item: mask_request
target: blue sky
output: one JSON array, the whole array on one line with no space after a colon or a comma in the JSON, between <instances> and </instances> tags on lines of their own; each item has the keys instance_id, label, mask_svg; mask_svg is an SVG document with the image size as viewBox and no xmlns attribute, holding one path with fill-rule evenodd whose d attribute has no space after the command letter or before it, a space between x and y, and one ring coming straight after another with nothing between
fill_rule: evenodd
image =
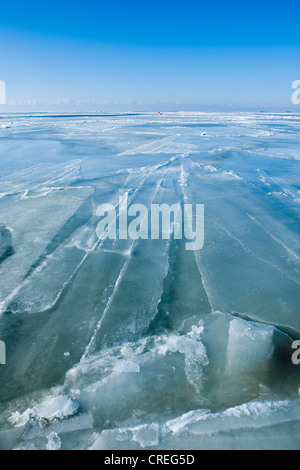
<instances>
[{"instance_id":1,"label":"blue sky","mask_svg":"<svg viewBox=\"0 0 300 470\"><path fill-rule=\"evenodd\" d=\"M19 103L34 102L49 104L58 102L62 106L70 100L85 103L94 101L102 106L131 106L131 102L138 102L141 107L154 103L168 103L175 106L195 105L272 108L277 106L292 109L291 98L291 83L300 78L300 0L272 1L241 0L215 1L119 1L109 2L87 0L83 2L61 0L49 2L17 1L11 3L7 2L0 7L0 80L5 80L7 88L7 101Z\"/></svg>"}]
</instances>

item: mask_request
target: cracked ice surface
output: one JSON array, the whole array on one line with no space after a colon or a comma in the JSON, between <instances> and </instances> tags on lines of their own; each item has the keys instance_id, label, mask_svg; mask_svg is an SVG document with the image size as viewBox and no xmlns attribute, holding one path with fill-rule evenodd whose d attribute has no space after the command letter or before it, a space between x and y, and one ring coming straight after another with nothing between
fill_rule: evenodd
<instances>
[{"instance_id":1,"label":"cracked ice surface","mask_svg":"<svg viewBox=\"0 0 300 470\"><path fill-rule=\"evenodd\" d=\"M0 365L0 449L145 449L300 448L299 366L293 365L291 343L300 337L300 146L300 115L249 113L216 114L177 112L158 116L151 114L27 116L1 116L10 126L0 126L0 339L6 343L7 365ZM119 197L127 196L129 204L157 204L192 203L204 204L205 238L203 249L194 252L185 250L185 240L99 240L96 234L97 221L96 210L100 204L109 203L118 209Z\"/></svg>"}]
</instances>

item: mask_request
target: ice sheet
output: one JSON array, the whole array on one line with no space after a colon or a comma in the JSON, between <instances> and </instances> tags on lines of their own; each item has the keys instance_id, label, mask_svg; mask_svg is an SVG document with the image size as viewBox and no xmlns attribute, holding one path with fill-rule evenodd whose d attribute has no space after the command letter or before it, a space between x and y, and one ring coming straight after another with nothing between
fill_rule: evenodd
<instances>
[{"instance_id":1,"label":"ice sheet","mask_svg":"<svg viewBox=\"0 0 300 470\"><path fill-rule=\"evenodd\" d=\"M300 339L300 186L300 116L296 114L238 113L179 113L156 113L69 115L7 115L2 117L0 128L0 340L6 343L7 365L0 365L0 449L91 449L300 448L299 419L299 367L291 362L293 339ZM120 197L132 204L143 204L149 209L152 204L204 204L204 247L198 251L186 251L184 240L170 239L100 240L97 234L97 206L108 203L118 210Z\"/></svg>"}]
</instances>

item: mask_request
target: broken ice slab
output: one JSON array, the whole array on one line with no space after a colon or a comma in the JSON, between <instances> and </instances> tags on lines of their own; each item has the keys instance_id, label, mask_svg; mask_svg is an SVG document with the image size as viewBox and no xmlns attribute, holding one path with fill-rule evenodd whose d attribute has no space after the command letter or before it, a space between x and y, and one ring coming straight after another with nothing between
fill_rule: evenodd
<instances>
[{"instance_id":1,"label":"broken ice slab","mask_svg":"<svg viewBox=\"0 0 300 470\"><path fill-rule=\"evenodd\" d=\"M300 418L300 412L299 403L295 401L253 401L242 405L227 409L219 413L212 413L204 409L196 409L164 423L150 422L142 424L128 423L117 428L104 430L95 437L95 441L90 448L91 450L138 449L162 449L175 450L179 448L188 450L199 449L267 449L290 448L297 449L299 444L299 433L298 429ZM293 429L292 435L288 439L288 429Z\"/></svg>"},{"instance_id":2,"label":"broken ice slab","mask_svg":"<svg viewBox=\"0 0 300 470\"><path fill-rule=\"evenodd\" d=\"M8 305L22 286L23 279L34 263L44 252L47 246L61 228L74 213L83 202L88 198L92 191L90 188L74 189L66 191L49 193L46 197L35 199L24 199L16 204L14 200L10 199L2 208L0 218L0 222L10 230L12 238L11 244L14 251L14 256L7 258L5 262L0 265L0 308L2 313L5 311Z\"/></svg>"},{"instance_id":3,"label":"broken ice slab","mask_svg":"<svg viewBox=\"0 0 300 470\"><path fill-rule=\"evenodd\" d=\"M176 409L181 408L187 411L200 406L215 412L235 406L236 402L243 403L256 399L271 400L279 396L295 400L298 395L299 373L289 358L292 340L274 327L240 319L219 312L215 312L204 317L200 322L193 324L191 319L186 323L180 335L171 332L156 336L146 337L136 342L124 343L120 346L92 353L67 373L66 390L74 390L75 396L86 412L93 406L93 413L97 426L101 427L107 418L111 427L121 418L128 419L136 409L144 416L159 416L163 413L171 417ZM167 408L167 402L173 405ZM173 382L177 377L178 383ZM160 395L163 387L164 394Z\"/></svg>"},{"instance_id":4,"label":"broken ice slab","mask_svg":"<svg viewBox=\"0 0 300 470\"><path fill-rule=\"evenodd\" d=\"M59 395L61 396L55 396L35 406L31 409L27 409L24 413L20 413L17 411L10 416L9 421L16 427L24 427L31 419L36 421L42 426L57 420L60 420L73 415L78 411L79 404L69 398L70 397Z\"/></svg>"},{"instance_id":5,"label":"broken ice slab","mask_svg":"<svg viewBox=\"0 0 300 470\"><path fill-rule=\"evenodd\" d=\"M295 335L300 332L300 326L297 313L300 280L299 275L299 254L294 242L296 236L289 227L285 228L279 217L276 222L270 214L271 207L265 196L260 194L244 181L224 172L215 171L210 172L202 165L197 165L184 161L182 166L188 175L188 184L183 187L186 202L198 200L205 203L205 236L204 247L195 254L207 293L213 309L239 313L255 320L265 321L291 332ZM278 239L280 224L281 231ZM277 285L281 286L279 291Z\"/></svg>"}]
</instances>

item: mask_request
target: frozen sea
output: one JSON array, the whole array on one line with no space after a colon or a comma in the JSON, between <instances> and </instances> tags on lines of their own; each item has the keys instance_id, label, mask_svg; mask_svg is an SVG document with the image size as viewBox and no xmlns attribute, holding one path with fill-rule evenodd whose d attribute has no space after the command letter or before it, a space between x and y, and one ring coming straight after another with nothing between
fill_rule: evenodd
<instances>
[{"instance_id":1,"label":"frozen sea","mask_svg":"<svg viewBox=\"0 0 300 470\"><path fill-rule=\"evenodd\" d=\"M0 115L0 339L6 343L6 365L0 365L0 449L300 449L300 366L292 364L292 342L300 337L300 114L234 113L178 113L77 114ZM118 204L119 197L126 194L131 204L178 203L205 204L205 240L203 248L197 251L186 251L184 240L98 240L96 207L104 203Z\"/></svg>"}]
</instances>

